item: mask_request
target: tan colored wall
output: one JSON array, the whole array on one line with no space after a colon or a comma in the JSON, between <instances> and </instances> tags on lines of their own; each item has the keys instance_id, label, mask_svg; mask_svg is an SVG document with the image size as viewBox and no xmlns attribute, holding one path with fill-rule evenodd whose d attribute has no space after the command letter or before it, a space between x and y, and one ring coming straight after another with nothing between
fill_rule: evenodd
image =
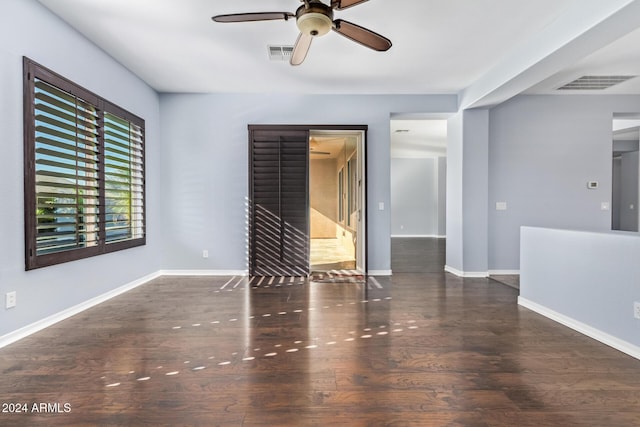
<instances>
[{"instance_id":1,"label":"tan colored wall","mask_svg":"<svg viewBox=\"0 0 640 427\"><path fill-rule=\"evenodd\" d=\"M310 218L310 222L311 238L335 238L337 231L336 220L337 222L337 195L338 189L337 184L336 159L314 159L310 161L310 171L309 175L310 185L310 205L311 209Z\"/></svg>"}]
</instances>

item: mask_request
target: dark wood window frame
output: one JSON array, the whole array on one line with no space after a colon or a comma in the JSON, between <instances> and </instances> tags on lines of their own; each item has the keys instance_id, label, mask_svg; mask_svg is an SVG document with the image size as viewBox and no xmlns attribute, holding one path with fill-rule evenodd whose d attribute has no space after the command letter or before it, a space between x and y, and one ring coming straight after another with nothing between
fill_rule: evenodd
<instances>
[{"instance_id":1,"label":"dark wood window frame","mask_svg":"<svg viewBox=\"0 0 640 427\"><path fill-rule=\"evenodd\" d=\"M29 270L76 260L139 246L146 245L145 126L144 120L28 58L23 57L24 161L25 269ZM50 203L43 207L43 197Z\"/></svg>"}]
</instances>

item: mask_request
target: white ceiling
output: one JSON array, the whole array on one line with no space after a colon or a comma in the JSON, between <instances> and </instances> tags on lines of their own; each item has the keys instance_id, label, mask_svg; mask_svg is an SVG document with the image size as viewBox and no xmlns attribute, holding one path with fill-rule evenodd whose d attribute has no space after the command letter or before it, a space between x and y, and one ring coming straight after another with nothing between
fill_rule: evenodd
<instances>
[{"instance_id":1,"label":"white ceiling","mask_svg":"<svg viewBox=\"0 0 640 427\"><path fill-rule=\"evenodd\" d=\"M267 44L293 44L298 32L294 20L223 24L211 22L211 16L219 14L266 11L294 11L300 4L299 0L38 0L160 92L282 92L305 93L407 93L418 94L459 93L515 55L521 55L524 48L537 55L536 46L542 46L545 34L564 19L573 22L581 19L586 10L611 7L607 3L633 3L633 0L447 0L371 0L349 9L335 12L335 16L367 27L391 39L394 47L382 53L367 49L332 32L315 40L305 64L293 68L285 62L269 61L267 51ZM580 62L573 62L562 74L546 84L546 74L535 92L544 92L566 77L603 71L640 72L638 48L640 35L635 33L606 51ZM640 94L640 81L624 83L628 89ZM585 15L585 25L575 30L579 34L592 26Z\"/></svg>"},{"instance_id":2,"label":"white ceiling","mask_svg":"<svg viewBox=\"0 0 640 427\"><path fill-rule=\"evenodd\" d=\"M598 50L530 88L526 93L542 94L559 93L555 89L582 76L589 75L640 75L640 28L615 41L604 48ZM605 90L607 94L640 94L640 78L635 78ZM576 91L568 91L565 93L581 93Z\"/></svg>"},{"instance_id":3,"label":"white ceiling","mask_svg":"<svg viewBox=\"0 0 640 427\"><path fill-rule=\"evenodd\" d=\"M375 52L350 41L333 32L314 40L304 65L293 67L286 62L269 60L267 45L293 45L298 33L294 20L222 24L212 22L211 17L218 14L253 12L294 11L301 3L297 0L37 0L159 92L230 92L339 94L458 94L461 107L477 107L497 104L519 93L542 94L556 93L569 94L576 91L555 91L559 87L583 75L640 75L640 0L371 0L349 9L335 12L335 17L356 23L390 38L394 44L388 52ZM446 132L442 121L392 120L392 156L414 155L422 138L421 154L431 156L443 155ZM599 94L640 94L640 77L603 91L579 92ZM408 133L394 133L398 127L410 129Z\"/></svg>"},{"instance_id":4,"label":"white ceiling","mask_svg":"<svg viewBox=\"0 0 640 427\"><path fill-rule=\"evenodd\" d=\"M392 119L390 124L391 130L391 158L419 158L442 157L446 156L447 140L447 120L400 120Z\"/></svg>"},{"instance_id":5,"label":"white ceiling","mask_svg":"<svg viewBox=\"0 0 640 427\"><path fill-rule=\"evenodd\" d=\"M347 156L352 154L356 143L357 137L361 132L359 131L325 131L311 130L310 137L310 160L320 160L335 159L339 156Z\"/></svg>"}]
</instances>

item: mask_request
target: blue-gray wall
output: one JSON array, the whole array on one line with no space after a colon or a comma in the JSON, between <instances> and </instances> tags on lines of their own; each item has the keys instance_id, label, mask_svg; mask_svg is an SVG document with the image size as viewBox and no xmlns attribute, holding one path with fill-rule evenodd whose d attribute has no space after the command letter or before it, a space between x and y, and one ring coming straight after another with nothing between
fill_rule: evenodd
<instances>
[{"instance_id":1,"label":"blue-gray wall","mask_svg":"<svg viewBox=\"0 0 640 427\"><path fill-rule=\"evenodd\" d=\"M520 303L529 307L531 302L540 307L531 307L548 316L548 309L567 318L559 320L578 330L584 329L585 325L593 330L582 331L636 357L640 357L640 320L634 317L634 302L640 301L640 287L637 282L640 275L640 234L627 232L591 232L528 227L522 227L522 271L520 287ZM601 337L602 332L611 337Z\"/></svg>"},{"instance_id":2,"label":"blue-gray wall","mask_svg":"<svg viewBox=\"0 0 640 427\"><path fill-rule=\"evenodd\" d=\"M3 0L0 6L0 145L3 151L0 160L0 336L52 315L140 278L160 268L161 235L158 198L159 184L159 103L157 94L140 80L53 15L34 0ZM147 228L149 237L147 246L26 272L24 265L23 174L22 56L30 58L142 117L146 120L147 164ZM17 307L5 310L4 295L11 291L17 291Z\"/></svg>"},{"instance_id":3,"label":"blue-gray wall","mask_svg":"<svg viewBox=\"0 0 640 427\"><path fill-rule=\"evenodd\" d=\"M448 138L447 145L447 161L446 180L447 184L446 203L447 214L446 225L446 257L445 262L448 269L454 269L460 272L464 272L463 259L463 234L462 230L463 224L463 195L462 191L463 181L463 166L462 162L463 154L463 114L459 113L448 120L447 131Z\"/></svg>"},{"instance_id":4,"label":"blue-gray wall","mask_svg":"<svg viewBox=\"0 0 640 427\"><path fill-rule=\"evenodd\" d=\"M612 113L628 113L640 111L640 96L599 96L577 95L551 96L519 96L490 110L489 173L489 269L494 270L519 270L519 234L521 225L608 231L611 226L611 211L601 210L601 202L611 203L612 175ZM495 211L495 202L507 202L507 211ZM598 189L590 191L587 187L587 181L599 181Z\"/></svg>"},{"instance_id":5,"label":"blue-gray wall","mask_svg":"<svg viewBox=\"0 0 640 427\"><path fill-rule=\"evenodd\" d=\"M486 276L488 271L487 256L487 221L488 167L489 111L482 109L462 111L450 119L448 125L447 172L447 221L446 270L458 274L468 276Z\"/></svg>"},{"instance_id":6,"label":"blue-gray wall","mask_svg":"<svg viewBox=\"0 0 640 427\"><path fill-rule=\"evenodd\" d=\"M447 186L446 182L447 168L447 157L438 157L437 162L438 188L438 197L437 201L438 207L438 221L437 236L446 236L446 202Z\"/></svg>"},{"instance_id":7,"label":"blue-gray wall","mask_svg":"<svg viewBox=\"0 0 640 427\"><path fill-rule=\"evenodd\" d=\"M391 193L392 223L391 232L392 236L411 236L415 237L426 236L432 237L445 235L440 225L444 225L444 206L444 200L440 196L444 188L442 169L446 159L434 157L432 158L391 158Z\"/></svg>"},{"instance_id":8,"label":"blue-gray wall","mask_svg":"<svg viewBox=\"0 0 640 427\"><path fill-rule=\"evenodd\" d=\"M367 149L368 222L368 270L390 271L390 118L392 113L409 113L454 112L457 107L457 96L449 95L422 96L346 95L217 94L203 95L167 94L161 96L162 187L163 191L162 203L165 244L163 267L170 269L246 270L245 215L248 176L247 163L247 124L345 124L368 125ZM201 255L203 249L209 249L209 259L203 259ZM386 208L381 211L378 207L381 201Z\"/></svg>"},{"instance_id":9,"label":"blue-gray wall","mask_svg":"<svg viewBox=\"0 0 640 427\"><path fill-rule=\"evenodd\" d=\"M620 189L620 198L617 208L619 216L619 229L629 231L638 231L638 208L639 186L639 151L634 151L620 154L620 177L619 181ZM611 206L614 208L612 211L615 215L615 206Z\"/></svg>"}]
</instances>

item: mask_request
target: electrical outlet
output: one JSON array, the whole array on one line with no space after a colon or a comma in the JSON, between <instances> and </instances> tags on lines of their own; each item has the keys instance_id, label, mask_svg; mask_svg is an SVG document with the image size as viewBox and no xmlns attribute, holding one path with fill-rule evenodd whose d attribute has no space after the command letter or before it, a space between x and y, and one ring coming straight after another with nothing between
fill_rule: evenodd
<instances>
[{"instance_id":1,"label":"electrical outlet","mask_svg":"<svg viewBox=\"0 0 640 427\"><path fill-rule=\"evenodd\" d=\"M207 251L206 249L202 251L202 257L205 258L205 259L209 257L209 254L208 249Z\"/></svg>"},{"instance_id":2,"label":"electrical outlet","mask_svg":"<svg viewBox=\"0 0 640 427\"><path fill-rule=\"evenodd\" d=\"M16 300L17 296L16 291L14 291L6 293L5 303L6 301L6 309L15 307L17 302Z\"/></svg>"},{"instance_id":3,"label":"electrical outlet","mask_svg":"<svg viewBox=\"0 0 640 427\"><path fill-rule=\"evenodd\" d=\"M638 301L634 302L634 316L636 319L640 319L640 302L636 302Z\"/></svg>"}]
</instances>

